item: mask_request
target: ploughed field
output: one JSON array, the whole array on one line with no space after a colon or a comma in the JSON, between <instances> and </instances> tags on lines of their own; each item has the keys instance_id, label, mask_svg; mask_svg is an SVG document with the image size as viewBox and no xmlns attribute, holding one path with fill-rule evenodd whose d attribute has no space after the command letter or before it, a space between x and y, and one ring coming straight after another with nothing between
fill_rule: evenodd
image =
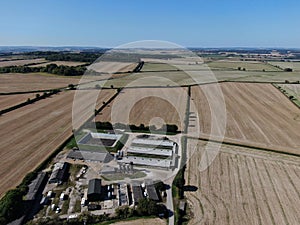
<instances>
[{"instance_id":1,"label":"ploughed field","mask_svg":"<svg viewBox=\"0 0 300 225\"><path fill-rule=\"evenodd\" d=\"M189 134L192 134L198 126L200 132L200 136L207 137L211 132L211 105L213 101L219 102L222 97L216 96L208 101L205 95L209 90L214 88L218 85L222 91L224 97L226 108L226 124L225 141L240 144L277 150L296 154L300 154L300 119L299 121L300 109L296 106L274 86L270 84L234 83L221 83L223 84L215 84L192 87L191 102L190 112L196 115L198 111L197 119L190 120Z\"/></svg>"},{"instance_id":2,"label":"ploughed field","mask_svg":"<svg viewBox=\"0 0 300 225\"><path fill-rule=\"evenodd\" d=\"M1 137L0 144L0 157L2 161L0 173L0 197L9 189L14 187L19 184L26 174L34 169L56 150L59 146L71 136L72 132L72 108L75 91L68 91L57 94L50 97L28 105L5 114L0 117L0 133ZM77 106L81 106L76 111L80 114L80 118L76 118L75 122L78 126L86 121L91 115L86 109L93 104L89 101L94 95L93 91L86 91L82 90L78 98L76 98ZM105 90L100 93L96 106L98 109L103 103L103 101L107 101L115 94L116 90Z\"/></svg>"},{"instance_id":3,"label":"ploughed field","mask_svg":"<svg viewBox=\"0 0 300 225\"><path fill-rule=\"evenodd\" d=\"M300 159L297 157L289 156L277 153L264 152L247 148L228 145L223 144L219 153L210 166L204 171L200 172L198 169L201 159L206 157L204 149L207 143L203 141L188 139L188 149L189 161L188 161L185 175L186 183L192 191L185 192L193 216L189 222L192 225L199 225L214 224L218 225L263 224L289 224L293 225L300 224L300 217L299 213L300 201ZM212 145L209 151L214 151L217 149Z\"/></svg>"}]
</instances>

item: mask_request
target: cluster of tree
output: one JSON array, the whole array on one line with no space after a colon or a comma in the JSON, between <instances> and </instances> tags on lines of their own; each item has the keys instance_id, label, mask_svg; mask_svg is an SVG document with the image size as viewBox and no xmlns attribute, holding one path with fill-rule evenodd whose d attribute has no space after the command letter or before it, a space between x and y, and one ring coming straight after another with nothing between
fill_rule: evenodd
<instances>
[{"instance_id":1,"label":"cluster of tree","mask_svg":"<svg viewBox=\"0 0 300 225\"><path fill-rule=\"evenodd\" d=\"M58 66L55 64L49 64L45 67L39 67L19 66L0 67L0 73L26 73L41 72L45 72L53 74L61 75L66 76L74 76L83 75L86 70L86 66L82 65L76 66L68 66L62 65Z\"/></svg>"},{"instance_id":2,"label":"cluster of tree","mask_svg":"<svg viewBox=\"0 0 300 225\"><path fill-rule=\"evenodd\" d=\"M146 132L155 131L165 131L169 133L178 133L178 126L173 124L169 124L163 125L163 127L159 129L154 126L145 126L144 124L140 124L140 126L134 125L128 125L120 123L117 123L113 125L109 122L96 122L96 128L99 130L112 130L113 128L120 129L128 130L129 129L133 131L142 131Z\"/></svg>"},{"instance_id":3,"label":"cluster of tree","mask_svg":"<svg viewBox=\"0 0 300 225\"><path fill-rule=\"evenodd\" d=\"M293 69L291 68L286 68L285 67L284 72L293 72Z\"/></svg>"},{"instance_id":4,"label":"cluster of tree","mask_svg":"<svg viewBox=\"0 0 300 225\"><path fill-rule=\"evenodd\" d=\"M39 51L37 52L33 52L25 53L25 55L32 55L41 58L41 57L47 59L45 60L54 61L74 61L91 63L95 61L98 58L103 55L103 52L75 52L64 52L44 51Z\"/></svg>"},{"instance_id":5,"label":"cluster of tree","mask_svg":"<svg viewBox=\"0 0 300 225\"><path fill-rule=\"evenodd\" d=\"M10 222L19 218L23 215L26 210L26 204L24 200L23 201L23 196L27 194L28 190L28 186L32 180L36 177L37 173L35 172L31 172L24 178L21 184L14 189L8 191L5 195L0 201L0 224L7 224Z\"/></svg>"},{"instance_id":6,"label":"cluster of tree","mask_svg":"<svg viewBox=\"0 0 300 225\"><path fill-rule=\"evenodd\" d=\"M137 215L142 216L157 216L160 214L164 214L166 217L166 213L167 211L166 206L158 203L152 200L147 198L142 198L144 199L139 200L136 210Z\"/></svg>"},{"instance_id":7,"label":"cluster of tree","mask_svg":"<svg viewBox=\"0 0 300 225\"><path fill-rule=\"evenodd\" d=\"M242 69L242 71L246 71L246 68L237 67L239 68L237 69L241 71Z\"/></svg>"},{"instance_id":8,"label":"cluster of tree","mask_svg":"<svg viewBox=\"0 0 300 225\"><path fill-rule=\"evenodd\" d=\"M183 168L179 170L179 171L175 177L173 183L173 184L178 190L178 195L180 199L183 199L184 197L184 193L185 177L184 179L185 166L183 166Z\"/></svg>"}]
</instances>

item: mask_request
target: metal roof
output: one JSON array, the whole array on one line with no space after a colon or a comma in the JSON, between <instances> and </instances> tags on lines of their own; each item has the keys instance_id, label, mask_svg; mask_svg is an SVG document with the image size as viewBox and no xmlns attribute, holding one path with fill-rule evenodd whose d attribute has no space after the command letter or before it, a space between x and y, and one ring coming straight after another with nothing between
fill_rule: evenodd
<instances>
[{"instance_id":1,"label":"metal roof","mask_svg":"<svg viewBox=\"0 0 300 225\"><path fill-rule=\"evenodd\" d=\"M152 185L146 185L146 189L149 199L156 200L154 201L159 201L159 196L158 198L157 192L154 186L155 185L150 184Z\"/></svg>"},{"instance_id":2,"label":"metal roof","mask_svg":"<svg viewBox=\"0 0 300 225\"><path fill-rule=\"evenodd\" d=\"M135 203L138 203L139 200L144 198L143 192L142 191L141 186L138 186L132 185L133 198Z\"/></svg>"},{"instance_id":3,"label":"metal roof","mask_svg":"<svg viewBox=\"0 0 300 225\"><path fill-rule=\"evenodd\" d=\"M127 151L127 152L132 153L137 153L153 155L167 156L171 157L173 153L173 151L168 149L152 148L137 147L131 146Z\"/></svg>"},{"instance_id":4,"label":"metal roof","mask_svg":"<svg viewBox=\"0 0 300 225\"><path fill-rule=\"evenodd\" d=\"M173 161L166 159L149 158L130 156L125 156L127 157L123 157L123 159L119 161L121 162L128 163L133 162L133 164L140 165L144 165L158 167L162 167L167 168L171 167Z\"/></svg>"},{"instance_id":5,"label":"metal roof","mask_svg":"<svg viewBox=\"0 0 300 225\"><path fill-rule=\"evenodd\" d=\"M67 157L69 158L83 160L96 161L105 162L106 163L112 160L114 158L107 152L101 152L89 151L71 150Z\"/></svg>"},{"instance_id":6,"label":"metal roof","mask_svg":"<svg viewBox=\"0 0 300 225\"><path fill-rule=\"evenodd\" d=\"M87 194L89 195L90 194L101 194L101 179L92 179L91 181L90 179L88 186L88 190Z\"/></svg>"},{"instance_id":7,"label":"metal roof","mask_svg":"<svg viewBox=\"0 0 300 225\"><path fill-rule=\"evenodd\" d=\"M141 144L145 145L160 146L169 147L173 147L174 143L173 141L167 140L148 139L138 138L137 138L132 141L132 144Z\"/></svg>"}]
</instances>

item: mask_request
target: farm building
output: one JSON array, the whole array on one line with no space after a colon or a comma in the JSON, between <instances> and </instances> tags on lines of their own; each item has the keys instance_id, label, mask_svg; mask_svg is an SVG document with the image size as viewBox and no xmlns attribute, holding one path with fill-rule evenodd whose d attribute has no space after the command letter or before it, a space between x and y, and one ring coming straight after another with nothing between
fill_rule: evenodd
<instances>
[{"instance_id":1,"label":"farm building","mask_svg":"<svg viewBox=\"0 0 300 225\"><path fill-rule=\"evenodd\" d=\"M139 147L131 146L127 151L127 153L140 154L155 155L167 157L171 157L173 153L173 151L169 149L151 148L143 147Z\"/></svg>"},{"instance_id":2,"label":"farm building","mask_svg":"<svg viewBox=\"0 0 300 225\"><path fill-rule=\"evenodd\" d=\"M56 183L61 184L65 179L66 178L69 167L69 164L65 162L63 163L56 163L50 177L49 182L50 183Z\"/></svg>"},{"instance_id":3,"label":"farm building","mask_svg":"<svg viewBox=\"0 0 300 225\"><path fill-rule=\"evenodd\" d=\"M35 200L38 193L42 191L41 190L45 184L46 183L47 175L45 172L42 172L38 174L35 180L31 181L33 182L28 186L29 188L28 192L26 196L26 200Z\"/></svg>"},{"instance_id":4,"label":"farm building","mask_svg":"<svg viewBox=\"0 0 300 225\"><path fill-rule=\"evenodd\" d=\"M148 195L148 198L154 200L154 201L158 201L160 200L157 194L157 192L154 185L152 184L150 185L146 185L145 189Z\"/></svg>"},{"instance_id":5,"label":"farm building","mask_svg":"<svg viewBox=\"0 0 300 225\"><path fill-rule=\"evenodd\" d=\"M90 180L88 185L87 200L91 202L97 201L101 200L101 179L94 179Z\"/></svg>"},{"instance_id":6,"label":"farm building","mask_svg":"<svg viewBox=\"0 0 300 225\"><path fill-rule=\"evenodd\" d=\"M143 199L144 197L142 189L140 185L132 185L133 202L133 204L136 204L134 205L138 204L139 200Z\"/></svg>"},{"instance_id":7,"label":"farm building","mask_svg":"<svg viewBox=\"0 0 300 225\"><path fill-rule=\"evenodd\" d=\"M107 163L113 160L113 156L112 156L107 152L106 151L102 152L83 150L71 150L68 155L67 158L73 159L76 160L96 161L98 162Z\"/></svg>"},{"instance_id":8,"label":"farm building","mask_svg":"<svg viewBox=\"0 0 300 225\"><path fill-rule=\"evenodd\" d=\"M166 148L173 149L173 148L176 144L175 142L168 140L149 139L147 138L137 138L132 141L132 145L139 145L154 146L158 146Z\"/></svg>"},{"instance_id":9,"label":"farm building","mask_svg":"<svg viewBox=\"0 0 300 225\"><path fill-rule=\"evenodd\" d=\"M166 159L155 158L141 157L132 156L128 156L124 157L119 161L128 164L130 164L132 161L134 165L142 165L154 167L158 167L167 169L172 167L173 165L172 160Z\"/></svg>"},{"instance_id":10,"label":"farm building","mask_svg":"<svg viewBox=\"0 0 300 225\"><path fill-rule=\"evenodd\" d=\"M99 133L95 133L91 132L87 134L80 140L79 140L78 144L84 145L101 146L113 147L116 143L122 136L121 134Z\"/></svg>"},{"instance_id":11,"label":"farm building","mask_svg":"<svg viewBox=\"0 0 300 225\"><path fill-rule=\"evenodd\" d=\"M119 206L128 205L129 203L128 191L128 187L126 183L124 184L120 184L119 197Z\"/></svg>"},{"instance_id":12,"label":"farm building","mask_svg":"<svg viewBox=\"0 0 300 225\"><path fill-rule=\"evenodd\" d=\"M130 147L126 151L127 155L120 160L120 162L127 164L133 163L135 165L154 167L157 167L165 169L170 169L175 166L176 158L176 154L178 146L177 143L170 140L165 139L159 139L154 136L148 136L148 138L144 137L140 137L133 139Z\"/></svg>"}]
</instances>

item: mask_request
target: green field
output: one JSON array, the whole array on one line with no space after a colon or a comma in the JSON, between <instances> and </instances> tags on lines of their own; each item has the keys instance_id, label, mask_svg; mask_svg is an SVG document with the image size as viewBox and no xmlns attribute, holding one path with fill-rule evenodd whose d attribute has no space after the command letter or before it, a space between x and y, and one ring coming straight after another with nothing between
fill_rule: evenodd
<instances>
[{"instance_id":1,"label":"green field","mask_svg":"<svg viewBox=\"0 0 300 225\"><path fill-rule=\"evenodd\" d=\"M274 67L274 66L267 63L256 61L229 61L222 60L218 61L209 62L208 65L211 69L232 70L238 70L238 68L242 69L245 68L247 72L248 71L274 71L274 72L278 71L282 71L281 69Z\"/></svg>"},{"instance_id":2,"label":"green field","mask_svg":"<svg viewBox=\"0 0 300 225\"><path fill-rule=\"evenodd\" d=\"M260 82L281 83L285 83L286 80L292 83L300 80L300 71L289 72L285 72L278 68L267 63L250 61L245 62L243 61L216 61L205 64L197 64L193 61L176 65L172 65L161 63L145 63L145 64L141 72L129 74L124 76L117 77L113 79L94 82L88 86L98 84L102 87L110 88L112 86L116 88L121 87L151 87L182 86L211 83L219 81ZM241 66L241 70L236 69ZM103 79L100 75L99 80ZM246 68L245 72L242 68Z\"/></svg>"},{"instance_id":3,"label":"green field","mask_svg":"<svg viewBox=\"0 0 300 225\"><path fill-rule=\"evenodd\" d=\"M291 102L292 101L297 105L300 107L300 84L279 84L281 85L277 85L277 87L281 87L281 91L285 90L284 94L289 97L293 96L293 98L291 98Z\"/></svg>"},{"instance_id":4,"label":"green field","mask_svg":"<svg viewBox=\"0 0 300 225\"><path fill-rule=\"evenodd\" d=\"M283 69L287 68L291 68L295 71L300 71L300 62L271 62L269 63L275 66L278 66Z\"/></svg>"},{"instance_id":5,"label":"green field","mask_svg":"<svg viewBox=\"0 0 300 225\"><path fill-rule=\"evenodd\" d=\"M171 65L163 63L148 63L146 62L142 68L141 72L157 71L177 71L177 68Z\"/></svg>"}]
</instances>

